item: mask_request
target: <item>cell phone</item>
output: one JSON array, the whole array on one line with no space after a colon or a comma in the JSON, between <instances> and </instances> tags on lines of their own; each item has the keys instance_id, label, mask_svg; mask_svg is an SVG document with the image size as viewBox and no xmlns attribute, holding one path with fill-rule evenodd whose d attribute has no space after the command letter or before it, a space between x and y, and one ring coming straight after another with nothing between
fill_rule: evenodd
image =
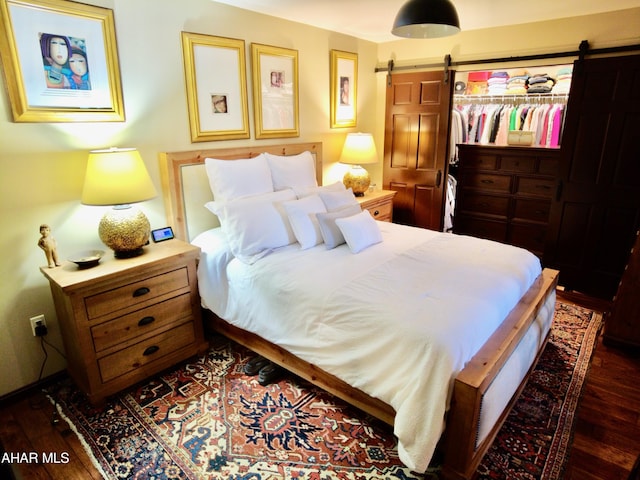
<instances>
[{"instance_id":1,"label":"cell phone","mask_svg":"<svg viewBox=\"0 0 640 480\"><path fill-rule=\"evenodd\" d=\"M155 243L159 242L169 240L174 238L174 234L171 227L163 227L165 228L156 229L151 231L152 238Z\"/></svg>"}]
</instances>

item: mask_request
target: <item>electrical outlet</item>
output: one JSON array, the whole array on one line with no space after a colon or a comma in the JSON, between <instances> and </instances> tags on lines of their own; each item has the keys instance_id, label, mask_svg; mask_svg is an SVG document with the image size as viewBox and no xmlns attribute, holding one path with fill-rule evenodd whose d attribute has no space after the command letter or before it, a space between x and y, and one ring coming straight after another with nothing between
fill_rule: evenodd
<instances>
[{"instance_id":1,"label":"electrical outlet","mask_svg":"<svg viewBox=\"0 0 640 480\"><path fill-rule=\"evenodd\" d=\"M46 329L46 324L45 315L41 314L30 318L30 321L33 335L35 336L39 336L36 331L37 326L38 327L45 327Z\"/></svg>"}]
</instances>

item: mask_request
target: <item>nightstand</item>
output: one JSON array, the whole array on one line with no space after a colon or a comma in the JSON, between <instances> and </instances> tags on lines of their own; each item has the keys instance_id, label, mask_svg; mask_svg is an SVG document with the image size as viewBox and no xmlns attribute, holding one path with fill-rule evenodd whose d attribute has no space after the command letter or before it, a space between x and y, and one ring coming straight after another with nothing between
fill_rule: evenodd
<instances>
[{"instance_id":1,"label":"nightstand","mask_svg":"<svg viewBox=\"0 0 640 480\"><path fill-rule=\"evenodd\" d=\"M92 403L100 403L108 396L194 355L206 352L209 344L204 340L196 272L200 248L175 239L145 247L141 256L125 259L115 259L110 251L95 268L80 269L70 261L57 268L41 267L41 271L49 281L67 355L68 371L78 386L85 392Z\"/></svg>"},{"instance_id":2,"label":"nightstand","mask_svg":"<svg viewBox=\"0 0 640 480\"><path fill-rule=\"evenodd\" d=\"M362 210L369 210L373 218L377 220L391 222L393 214L393 198L396 193L395 191L381 190L377 190L372 192L366 191L364 195L355 199L360 203Z\"/></svg>"}]
</instances>

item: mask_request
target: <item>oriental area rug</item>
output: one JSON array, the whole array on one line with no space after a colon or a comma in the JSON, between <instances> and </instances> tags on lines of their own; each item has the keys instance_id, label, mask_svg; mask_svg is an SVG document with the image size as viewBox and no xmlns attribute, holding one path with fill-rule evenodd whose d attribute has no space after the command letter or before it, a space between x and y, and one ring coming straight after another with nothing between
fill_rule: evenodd
<instances>
[{"instance_id":1,"label":"oriental area rug","mask_svg":"<svg viewBox=\"0 0 640 480\"><path fill-rule=\"evenodd\" d=\"M398 459L396 444L391 428L292 375L286 375L275 384L260 386L257 378L244 375L243 368L252 355L250 351L222 337L214 337L207 354L113 397L101 408L92 408L86 398L67 380L48 388L47 394L71 428L79 437L99 471L108 479L223 479L227 480L332 479L439 479L437 462L423 475L409 471ZM568 456L574 416L601 324L601 316L589 310L558 302L551 338L528 384L478 469L479 479L560 479Z\"/></svg>"}]
</instances>

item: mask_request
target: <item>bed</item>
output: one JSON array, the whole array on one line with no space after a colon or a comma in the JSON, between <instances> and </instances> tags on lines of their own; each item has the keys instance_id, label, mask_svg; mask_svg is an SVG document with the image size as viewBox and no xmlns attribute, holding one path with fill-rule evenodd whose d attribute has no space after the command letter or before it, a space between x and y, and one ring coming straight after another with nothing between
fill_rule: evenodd
<instances>
[{"instance_id":1,"label":"bed","mask_svg":"<svg viewBox=\"0 0 640 480\"><path fill-rule=\"evenodd\" d=\"M546 343L553 318L558 271L541 268L538 259L524 250L478 239L374 221L376 240L354 253L364 223L354 223L355 213L339 223L346 239L340 246L294 242L247 259L229 252L216 212L222 212L213 197L207 158L217 159L221 165L266 155L287 161L302 158L314 165L316 191L324 191L323 199L343 198L343 194L327 193L331 186L322 186L322 143L315 142L164 153L159 156L167 217L177 237L201 246L202 253L198 271L199 287L208 326L305 379L394 427L401 461L417 472L425 470L437 447L443 451L442 476L451 479L470 479L520 392ZM417 322L428 310L435 321ZM291 205L302 196L297 191Z\"/></svg>"}]
</instances>

